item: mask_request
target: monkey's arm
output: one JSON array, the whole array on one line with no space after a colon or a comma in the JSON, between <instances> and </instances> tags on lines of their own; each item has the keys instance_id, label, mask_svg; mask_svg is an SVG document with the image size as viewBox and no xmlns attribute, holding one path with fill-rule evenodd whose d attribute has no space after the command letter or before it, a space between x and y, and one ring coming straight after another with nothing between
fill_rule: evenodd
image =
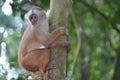
<instances>
[{"instance_id":1,"label":"monkey's arm","mask_svg":"<svg viewBox=\"0 0 120 80\"><path fill-rule=\"evenodd\" d=\"M56 29L49 35L47 43L47 47L51 46L59 37L63 35L68 33L68 31L66 27L60 27ZM60 43L59 44L60 46Z\"/></svg>"},{"instance_id":2,"label":"monkey's arm","mask_svg":"<svg viewBox=\"0 0 120 80\"><path fill-rule=\"evenodd\" d=\"M71 46L69 42L67 41L56 41L50 45L49 45L48 49L49 48L62 47L66 48L68 53L71 49Z\"/></svg>"}]
</instances>

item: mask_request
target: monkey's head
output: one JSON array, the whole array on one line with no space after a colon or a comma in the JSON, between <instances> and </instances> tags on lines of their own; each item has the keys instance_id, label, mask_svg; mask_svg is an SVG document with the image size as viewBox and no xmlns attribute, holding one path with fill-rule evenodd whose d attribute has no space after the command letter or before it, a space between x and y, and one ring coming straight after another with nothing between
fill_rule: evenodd
<instances>
[{"instance_id":1,"label":"monkey's head","mask_svg":"<svg viewBox=\"0 0 120 80\"><path fill-rule=\"evenodd\" d=\"M38 26L38 27L43 23L45 23L43 22L47 19L45 11L38 7L32 7L32 9L28 12L28 16L30 23L34 26Z\"/></svg>"}]
</instances>

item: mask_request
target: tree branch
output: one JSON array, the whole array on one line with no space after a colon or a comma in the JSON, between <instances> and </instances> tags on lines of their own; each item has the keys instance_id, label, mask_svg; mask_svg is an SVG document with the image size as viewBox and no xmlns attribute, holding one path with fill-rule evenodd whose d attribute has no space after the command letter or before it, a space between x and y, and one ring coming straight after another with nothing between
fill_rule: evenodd
<instances>
[{"instance_id":1,"label":"tree branch","mask_svg":"<svg viewBox=\"0 0 120 80\"><path fill-rule=\"evenodd\" d=\"M120 78L120 48L117 52L116 58L116 62L115 69L112 80L119 80Z\"/></svg>"},{"instance_id":2,"label":"tree branch","mask_svg":"<svg viewBox=\"0 0 120 80\"><path fill-rule=\"evenodd\" d=\"M90 9L88 10L91 10L97 13L105 19L108 20L110 19L109 16L106 15L96 8L89 4L83 0L79 0L80 2L88 8ZM120 34L120 31L115 22L112 22L111 25L114 30Z\"/></svg>"}]
</instances>

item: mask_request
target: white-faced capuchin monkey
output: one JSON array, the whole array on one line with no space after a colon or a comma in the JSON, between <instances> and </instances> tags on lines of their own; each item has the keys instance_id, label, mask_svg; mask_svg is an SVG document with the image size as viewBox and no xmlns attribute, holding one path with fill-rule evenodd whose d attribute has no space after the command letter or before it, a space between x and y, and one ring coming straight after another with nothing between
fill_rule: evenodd
<instances>
[{"instance_id":1,"label":"white-faced capuchin monkey","mask_svg":"<svg viewBox=\"0 0 120 80\"><path fill-rule=\"evenodd\" d=\"M56 47L60 47L58 46L65 48L70 49L70 45L69 42L65 41L56 41L60 36L64 35L69 32L68 31L66 27L64 26L65 27L60 27L56 29L50 33L49 32L48 18L47 17L45 11L38 7L32 7L30 11L29 11L27 15L28 15L29 22L27 27L23 35L19 46L18 55L18 59L20 67L28 71L33 74L40 73L40 77L43 78L45 74L46 70L49 66L48 65L49 61L50 49Z\"/></svg>"}]
</instances>

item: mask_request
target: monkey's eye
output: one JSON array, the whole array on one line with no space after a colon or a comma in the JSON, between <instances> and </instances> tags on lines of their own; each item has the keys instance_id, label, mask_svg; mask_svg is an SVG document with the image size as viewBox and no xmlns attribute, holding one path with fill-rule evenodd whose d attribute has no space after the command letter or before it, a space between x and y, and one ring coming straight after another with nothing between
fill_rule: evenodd
<instances>
[{"instance_id":1,"label":"monkey's eye","mask_svg":"<svg viewBox=\"0 0 120 80\"><path fill-rule=\"evenodd\" d=\"M34 20L38 17L34 14L31 14L30 16L30 20L34 19Z\"/></svg>"}]
</instances>

